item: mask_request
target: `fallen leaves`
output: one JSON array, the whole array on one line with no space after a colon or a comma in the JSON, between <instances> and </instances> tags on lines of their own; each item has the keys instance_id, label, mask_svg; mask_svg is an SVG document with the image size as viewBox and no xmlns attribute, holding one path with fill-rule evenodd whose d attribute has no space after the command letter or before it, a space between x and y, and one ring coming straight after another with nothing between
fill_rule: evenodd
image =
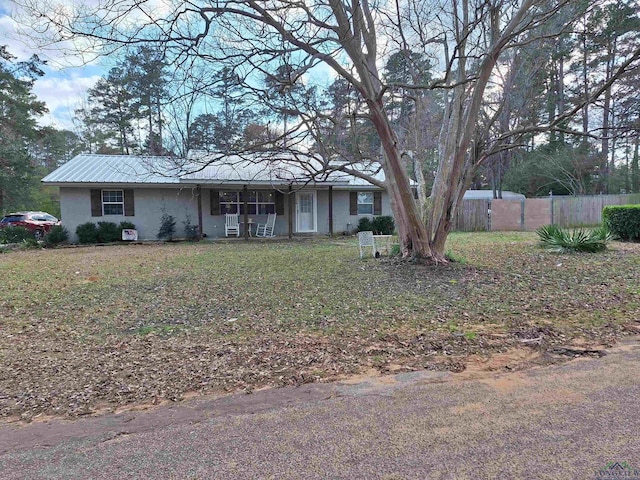
<instances>
[{"instance_id":1,"label":"fallen leaves","mask_svg":"<svg viewBox=\"0 0 640 480\"><path fill-rule=\"evenodd\" d=\"M613 249L597 255L539 253L532 235L465 234L452 236L451 247L465 262L431 267L383 259L359 260L354 240L287 242L271 244L249 242L154 245L18 252L0 256L2 284L0 346L0 415L27 420L41 414L77 416L122 406L181 400L186 395L239 391L328 380L371 370L391 372L431 369L463 371L470 356L485 358L515 348L534 350L541 361L553 361L543 353L554 348L571 349L572 338L581 337L583 349L614 342L620 335L638 332L634 320L640 318L637 287L640 283L639 245L613 243ZM510 369L522 363L509 363Z\"/></svg>"}]
</instances>

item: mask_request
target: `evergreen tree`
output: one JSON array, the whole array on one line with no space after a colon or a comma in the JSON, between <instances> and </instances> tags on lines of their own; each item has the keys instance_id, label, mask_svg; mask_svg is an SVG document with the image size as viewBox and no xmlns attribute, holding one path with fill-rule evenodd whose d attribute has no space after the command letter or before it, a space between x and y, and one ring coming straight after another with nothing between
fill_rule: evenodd
<instances>
[{"instance_id":1,"label":"evergreen tree","mask_svg":"<svg viewBox=\"0 0 640 480\"><path fill-rule=\"evenodd\" d=\"M106 77L100 79L88 93L89 113L85 118L89 123L86 127L91 129L94 125L98 126L108 138L114 139L119 153L124 154L135 153L135 147L133 122L137 117L134 100L128 80L127 73L120 65L111 69Z\"/></svg>"},{"instance_id":2,"label":"evergreen tree","mask_svg":"<svg viewBox=\"0 0 640 480\"><path fill-rule=\"evenodd\" d=\"M26 62L14 62L15 57L10 54L5 46L0 46L0 213L26 205L32 188L37 182L37 171L28 150L28 144L37 138L36 117L46 112L45 104L37 100L32 91L34 80L44 74L40 67L43 63L36 55Z\"/></svg>"},{"instance_id":3,"label":"evergreen tree","mask_svg":"<svg viewBox=\"0 0 640 480\"><path fill-rule=\"evenodd\" d=\"M126 68L126 83L128 92L132 99L134 116L146 123L147 137L143 147L143 152L153 155L160 155L164 154L163 141L163 105L166 101L168 84L166 73L167 66L160 50L145 46L141 46L135 51L126 56L122 69Z\"/></svg>"}]
</instances>

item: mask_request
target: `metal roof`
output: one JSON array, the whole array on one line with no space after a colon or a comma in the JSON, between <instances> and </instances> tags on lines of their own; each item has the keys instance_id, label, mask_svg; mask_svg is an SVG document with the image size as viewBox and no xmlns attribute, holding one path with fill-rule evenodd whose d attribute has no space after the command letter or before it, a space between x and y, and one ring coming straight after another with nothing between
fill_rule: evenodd
<instances>
[{"instance_id":1,"label":"metal roof","mask_svg":"<svg viewBox=\"0 0 640 480\"><path fill-rule=\"evenodd\" d=\"M180 182L176 173L176 169L169 157L146 156L109 155L81 154L67 162L50 174L43 178L44 183L60 184L89 183L109 183L118 184L122 183L141 184L176 184Z\"/></svg>"},{"instance_id":2,"label":"metal roof","mask_svg":"<svg viewBox=\"0 0 640 480\"><path fill-rule=\"evenodd\" d=\"M269 154L248 156L229 156L214 158L201 157L187 160L174 157L82 154L75 157L44 178L43 183L59 185L80 184L193 184L200 183L221 184L225 183L274 184L306 183L318 185L330 185L347 188L351 186L374 187L371 183L358 177L340 171L324 172L321 160L312 156L292 156L275 158ZM384 181L384 173L377 165L355 165L351 168L367 173L377 180Z\"/></svg>"},{"instance_id":3,"label":"metal roof","mask_svg":"<svg viewBox=\"0 0 640 480\"><path fill-rule=\"evenodd\" d=\"M493 190L467 190L464 195L464 199L482 199L493 200ZM509 191L502 191L502 199L517 200L524 200L526 197L522 194Z\"/></svg>"},{"instance_id":4,"label":"metal roof","mask_svg":"<svg viewBox=\"0 0 640 480\"><path fill-rule=\"evenodd\" d=\"M182 182L198 182L213 183L230 182L267 183L276 184L305 183L314 178L316 182L325 183L340 183L348 186L348 179L342 175L320 173L322 164L313 157L307 156L303 158L273 158L265 155L237 156L232 155L213 159L204 157L193 161L191 172L187 172L180 177Z\"/></svg>"}]
</instances>

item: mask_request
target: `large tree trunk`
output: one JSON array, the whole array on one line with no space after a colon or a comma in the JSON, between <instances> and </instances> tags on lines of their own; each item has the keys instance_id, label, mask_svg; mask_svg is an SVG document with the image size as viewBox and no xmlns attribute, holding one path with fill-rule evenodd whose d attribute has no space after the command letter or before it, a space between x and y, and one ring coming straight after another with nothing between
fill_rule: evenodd
<instances>
[{"instance_id":1,"label":"large tree trunk","mask_svg":"<svg viewBox=\"0 0 640 480\"><path fill-rule=\"evenodd\" d=\"M476 133L476 123L482 104L482 100L488 83L499 56L510 35L520 23L533 4L533 0L525 0L504 30L500 34L500 12L497 7L491 10L491 46L480 65L472 89L463 82L469 80L464 59L466 53L465 40L460 40L458 53L460 57L456 80L461 84L450 91L452 97L446 111L439 142L440 161L430 199L427 229L430 239L431 254L433 259L445 261L445 242L452 227L456 211L463 198L464 192L470 184L475 169L481 159L476 157L474 145ZM469 25L468 14L469 2L462 2L463 11L462 20L464 25Z\"/></svg>"},{"instance_id":2,"label":"large tree trunk","mask_svg":"<svg viewBox=\"0 0 640 480\"><path fill-rule=\"evenodd\" d=\"M426 228L411 190L408 175L401 159L401 155L398 146L398 140L380 101L369 100L368 104L370 109L372 121L380 138L384 154L383 167L385 174L387 189L399 234L403 255L424 258L432 258L437 261L430 247Z\"/></svg>"}]
</instances>

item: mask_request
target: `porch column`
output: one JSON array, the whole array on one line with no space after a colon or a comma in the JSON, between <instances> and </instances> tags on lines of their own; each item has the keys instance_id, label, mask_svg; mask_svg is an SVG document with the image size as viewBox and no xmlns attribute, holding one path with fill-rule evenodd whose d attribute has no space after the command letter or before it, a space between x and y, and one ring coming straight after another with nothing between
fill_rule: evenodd
<instances>
[{"instance_id":1,"label":"porch column","mask_svg":"<svg viewBox=\"0 0 640 480\"><path fill-rule=\"evenodd\" d=\"M329 204L328 208L329 222L329 233L330 237L334 237L333 224L333 187L329 185L328 200Z\"/></svg>"},{"instance_id":2,"label":"porch column","mask_svg":"<svg viewBox=\"0 0 640 480\"><path fill-rule=\"evenodd\" d=\"M248 241L249 235L248 212L248 192L247 185L243 185L243 195L244 213L243 217L244 223L244 239Z\"/></svg>"},{"instance_id":3,"label":"porch column","mask_svg":"<svg viewBox=\"0 0 640 480\"><path fill-rule=\"evenodd\" d=\"M198 214L198 239L202 241L203 235L203 226L202 209L201 186L197 184L196 189L197 204Z\"/></svg>"},{"instance_id":4,"label":"porch column","mask_svg":"<svg viewBox=\"0 0 640 480\"><path fill-rule=\"evenodd\" d=\"M293 232L293 217L294 201L291 183L288 188L288 238L292 240Z\"/></svg>"}]
</instances>

